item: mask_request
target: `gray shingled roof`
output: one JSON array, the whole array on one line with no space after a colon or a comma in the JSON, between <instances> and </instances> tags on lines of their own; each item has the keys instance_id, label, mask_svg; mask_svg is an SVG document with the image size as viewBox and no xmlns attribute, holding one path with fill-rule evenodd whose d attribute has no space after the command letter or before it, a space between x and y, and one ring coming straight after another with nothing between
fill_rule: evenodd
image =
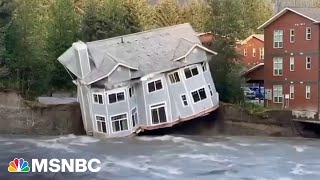
<instances>
[{"instance_id":1,"label":"gray shingled roof","mask_svg":"<svg viewBox=\"0 0 320 180\"><path fill-rule=\"evenodd\" d=\"M117 37L104 40L85 43L87 44L89 53L95 65L92 69L91 73L84 79L85 83L89 84L105 77L119 64L135 69L133 75L134 76L138 77L156 72L162 72L181 67L187 65L183 62L173 60L184 55L196 44L201 45L201 43L197 36L197 34L192 28L190 24L182 24L180 25L172 26L139 33L132 34L120 37ZM206 60L205 57L193 60L193 63Z\"/></svg>"},{"instance_id":2,"label":"gray shingled roof","mask_svg":"<svg viewBox=\"0 0 320 180\"><path fill-rule=\"evenodd\" d=\"M316 21L320 22L320 8L289 8L300 13L306 16L315 20Z\"/></svg>"}]
</instances>

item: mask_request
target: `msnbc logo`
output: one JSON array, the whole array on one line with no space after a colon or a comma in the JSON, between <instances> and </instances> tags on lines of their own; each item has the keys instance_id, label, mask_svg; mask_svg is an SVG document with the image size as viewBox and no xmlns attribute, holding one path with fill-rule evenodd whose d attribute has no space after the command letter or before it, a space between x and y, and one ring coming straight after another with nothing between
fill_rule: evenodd
<instances>
[{"instance_id":1,"label":"msnbc logo","mask_svg":"<svg viewBox=\"0 0 320 180\"><path fill-rule=\"evenodd\" d=\"M15 158L14 160L9 163L8 171L11 172L25 172L25 173L30 171L29 163L22 158L18 159L19 158Z\"/></svg>"}]
</instances>

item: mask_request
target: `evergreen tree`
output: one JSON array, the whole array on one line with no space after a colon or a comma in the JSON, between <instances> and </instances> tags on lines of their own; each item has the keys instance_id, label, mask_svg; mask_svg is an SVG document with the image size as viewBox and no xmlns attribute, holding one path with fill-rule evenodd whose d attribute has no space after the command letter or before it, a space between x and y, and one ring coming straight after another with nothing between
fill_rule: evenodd
<instances>
[{"instance_id":1,"label":"evergreen tree","mask_svg":"<svg viewBox=\"0 0 320 180\"><path fill-rule=\"evenodd\" d=\"M74 87L71 81L71 78L64 68L56 59L69 48L72 44L74 42L78 40L80 28L80 20L79 16L75 13L75 6L72 0L54 0L49 10L49 15L50 19L48 25L48 45L46 51L47 51L49 60L53 63L54 67L51 80L50 85L52 89L62 89Z\"/></svg>"},{"instance_id":2,"label":"evergreen tree","mask_svg":"<svg viewBox=\"0 0 320 180\"><path fill-rule=\"evenodd\" d=\"M16 8L14 16L6 37L6 49L9 59L6 64L7 64L10 71L10 79L15 82L15 86L25 98L31 98L46 92L48 87L52 68L51 62L47 60L46 53L45 53L47 29L46 28L46 23L48 19L46 13L48 9L48 3L41 0L21 0L16 2Z\"/></svg>"},{"instance_id":3,"label":"evergreen tree","mask_svg":"<svg viewBox=\"0 0 320 180\"><path fill-rule=\"evenodd\" d=\"M184 22L182 9L177 0L160 0L156 5L154 8L155 13L154 18L154 22L157 26L162 27L174 25L179 24Z\"/></svg>"}]
</instances>

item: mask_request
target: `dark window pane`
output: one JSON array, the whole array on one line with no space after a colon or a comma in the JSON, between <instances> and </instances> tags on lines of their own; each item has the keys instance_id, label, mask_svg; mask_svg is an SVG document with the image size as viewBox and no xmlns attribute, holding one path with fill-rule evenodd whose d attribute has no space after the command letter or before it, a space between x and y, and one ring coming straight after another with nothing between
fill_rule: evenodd
<instances>
[{"instance_id":1,"label":"dark window pane","mask_svg":"<svg viewBox=\"0 0 320 180\"><path fill-rule=\"evenodd\" d=\"M128 130L128 126L126 118L125 120L121 120L120 122L121 128L121 130Z\"/></svg>"},{"instance_id":2,"label":"dark window pane","mask_svg":"<svg viewBox=\"0 0 320 180\"><path fill-rule=\"evenodd\" d=\"M187 79L192 77L192 76L191 72L189 68L188 68L184 70L185 74L185 75Z\"/></svg>"},{"instance_id":3,"label":"dark window pane","mask_svg":"<svg viewBox=\"0 0 320 180\"><path fill-rule=\"evenodd\" d=\"M197 68L193 68L192 71L192 75L194 76L199 74L198 69Z\"/></svg>"},{"instance_id":4,"label":"dark window pane","mask_svg":"<svg viewBox=\"0 0 320 180\"><path fill-rule=\"evenodd\" d=\"M162 84L161 80L159 80L155 82L156 86L156 90L158 90L162 89Z\"/></svg>"},{"instance_id":5,"label":"dark window pane","mask_svg":"<svg viewBox=\"0 0 320 180\"><path fill-rule=\"evenodd\" d=\"M110 94L109 97L109 103L115 103L116 101L116 94Z\"/></svg>"},{"instance_id":6,"label":"dark window pane","mask_svg":"<svg viewBox=\"0 0 320 180\"><path fill-rule=\"evenodd\" d=\"M200 101L200 96L199 98L198 92L192 92L192 96L195 103L199 101Z\"/></svg>"},{"instance_id":7,"label":"dark window pane","mask_svg":"<svg viewBox=\"0 0 320 180\"><path fill-rule=\"evenodd\" d=\"M103 122L101 123L103 132L106 133L106 124L107 123Z\"/></svg>"},{"instance_id":8,"label":"dark window pane","mask_svg":"<svg viewBox=\"0 0 320 180\"><path fill-rule=\"evenodd\" d=\"M112 123L113 125L113 131L116 132L120 131L120 125L119 121L116 121Z\"/></svg>"},{"instance_id":9,"label":"dark window pane","mask_svg":"<svg viewBox=\"0 0 320 180\"><path fill-rule=\"evenodd\" d=\"M97 103L98 103L98 95L94 95L94 102Z\"/></svg>"},{"instance_id":10,"label":"dark window pane","mask_svg":"<svg viewBox=\"0 0 320 180\"><path fill-rule=\"evenodd\" d=\"M97 121L97 125L99 133L100 132L102 132L101 126L101 122L99 121Z\"/></svg>"},{"instance_id":11,"label":"dark window pane","mask_svg":"<svg viewBox=\"0 0 320 180\"><path fill-rule=\"evenodd\" d=\"M180 82L180 78L178 73L177 72L175 73L174 74L176 82Z\"/></svg>"},{"instance_id":12,"label":"dark window pane","mask_svg":"<svg viewBox=\"0 0 320 180\"><path fill-rule=\"evenodd\" d=\"M152 123L155 124L159 124L158 112L157 109L152 109L151 111L152 119Z\"/></svg>"},{"instance_id":13,"label":"dark window pane","mask_svg":"<svg viewBox=\"0 0 320 180\"><path fill-rule=\"evenodd\" d=\"M148 84L148 88L149 92L154 92L155 91L155 87L154 82L152 82Z\"/></svg>"},{"instance_id":14,"label":"dark window pane","mask_svg":"<svg viewBox=\"0 0 320 180\"><path fill-rule=\"evenodd\" d=\"M175 83L174 77L171 73L169 76L170 81L172 84Z\"/></svg>"},{"instance_id":15,"label":"dark window pane","mask_svg":"<svg viewBox=\"0 0 320 180\"><path fill-rule=\"evenodd\" d=\"M99 104L103 104L102 95L98 95L99 102L98 100Z\"/></svg>"},{"instance_id":16,"label":"dark window pane","mask_svg":"<svg viewBox=\"0 0 320 180\"><path fill-rule=\"evenodd\" d=\"M206 94L205 89L201 89L200 88L199 93L201 100L206 99L207 98Z\"/></svg>"},{"instance_id":17,"label":"dark window pane","mask_svg":"<svg viewBox=\"0 0 320 180\"><path fill-rule=\"evenodd\" d=\"M121 93L117 93L117 99L118 101L122 101L125 100L124 93L123 92Z\"/></svg>"},{"instance_id":18,"label":"dark window pane","mask_svg":"<svg viewBox=\"0 0 320 180\"><path fill-rule=\"evenodd\" d=\"M132 118L132 123L134 128L136 124L135 122L136 120L135 119L135 115L133 113Z\"/></svg>"},{"instance_id":19,"label":"dark window pane","mask_svg":"<svg viewBox=\"0 0 320 180\"><path fill-rule=\"evenodd\" d=\"M160 122L161 123L168 121L166 119L166 114L165 109L166 108L162 107L157 110L159 110Z\"/></svg>"}]
</instances>

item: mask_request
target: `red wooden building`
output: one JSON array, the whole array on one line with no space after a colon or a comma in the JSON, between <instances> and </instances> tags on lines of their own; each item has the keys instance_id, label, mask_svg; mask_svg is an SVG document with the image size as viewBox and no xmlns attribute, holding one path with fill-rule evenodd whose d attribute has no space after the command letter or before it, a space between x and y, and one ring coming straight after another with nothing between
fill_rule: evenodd
<instances>
[{"instance_id":1,"label":"red wooden building","mask_svg":"<svg viewBox=\"0 0 320 180\"><path fill-rule=\"evenodd\" d=\"M286 8L280 12L263 24L259 29L264 29L265 45L265 51L264 72L265 82L264 82L267 95L266 103L269 106L276 108L286 108L301 111L306 111L318 113L320 108L319 106L320 78L320 65L319 61L320 49L320 8Z\"/></svg>"},{"instance_id":2,"label":"red wooden building","mask_svg":"<svg viewBox=\"0 0 320 180\"><path fill-rule=\"evenodd\" d=\"M238 53L243 57L241 58L243 63L247 68L251 68L261 63L263 63L264 59L264 35L262 34L253 34L244 40L236 43L236 49Z\"/></svg>"}]
</instances>

